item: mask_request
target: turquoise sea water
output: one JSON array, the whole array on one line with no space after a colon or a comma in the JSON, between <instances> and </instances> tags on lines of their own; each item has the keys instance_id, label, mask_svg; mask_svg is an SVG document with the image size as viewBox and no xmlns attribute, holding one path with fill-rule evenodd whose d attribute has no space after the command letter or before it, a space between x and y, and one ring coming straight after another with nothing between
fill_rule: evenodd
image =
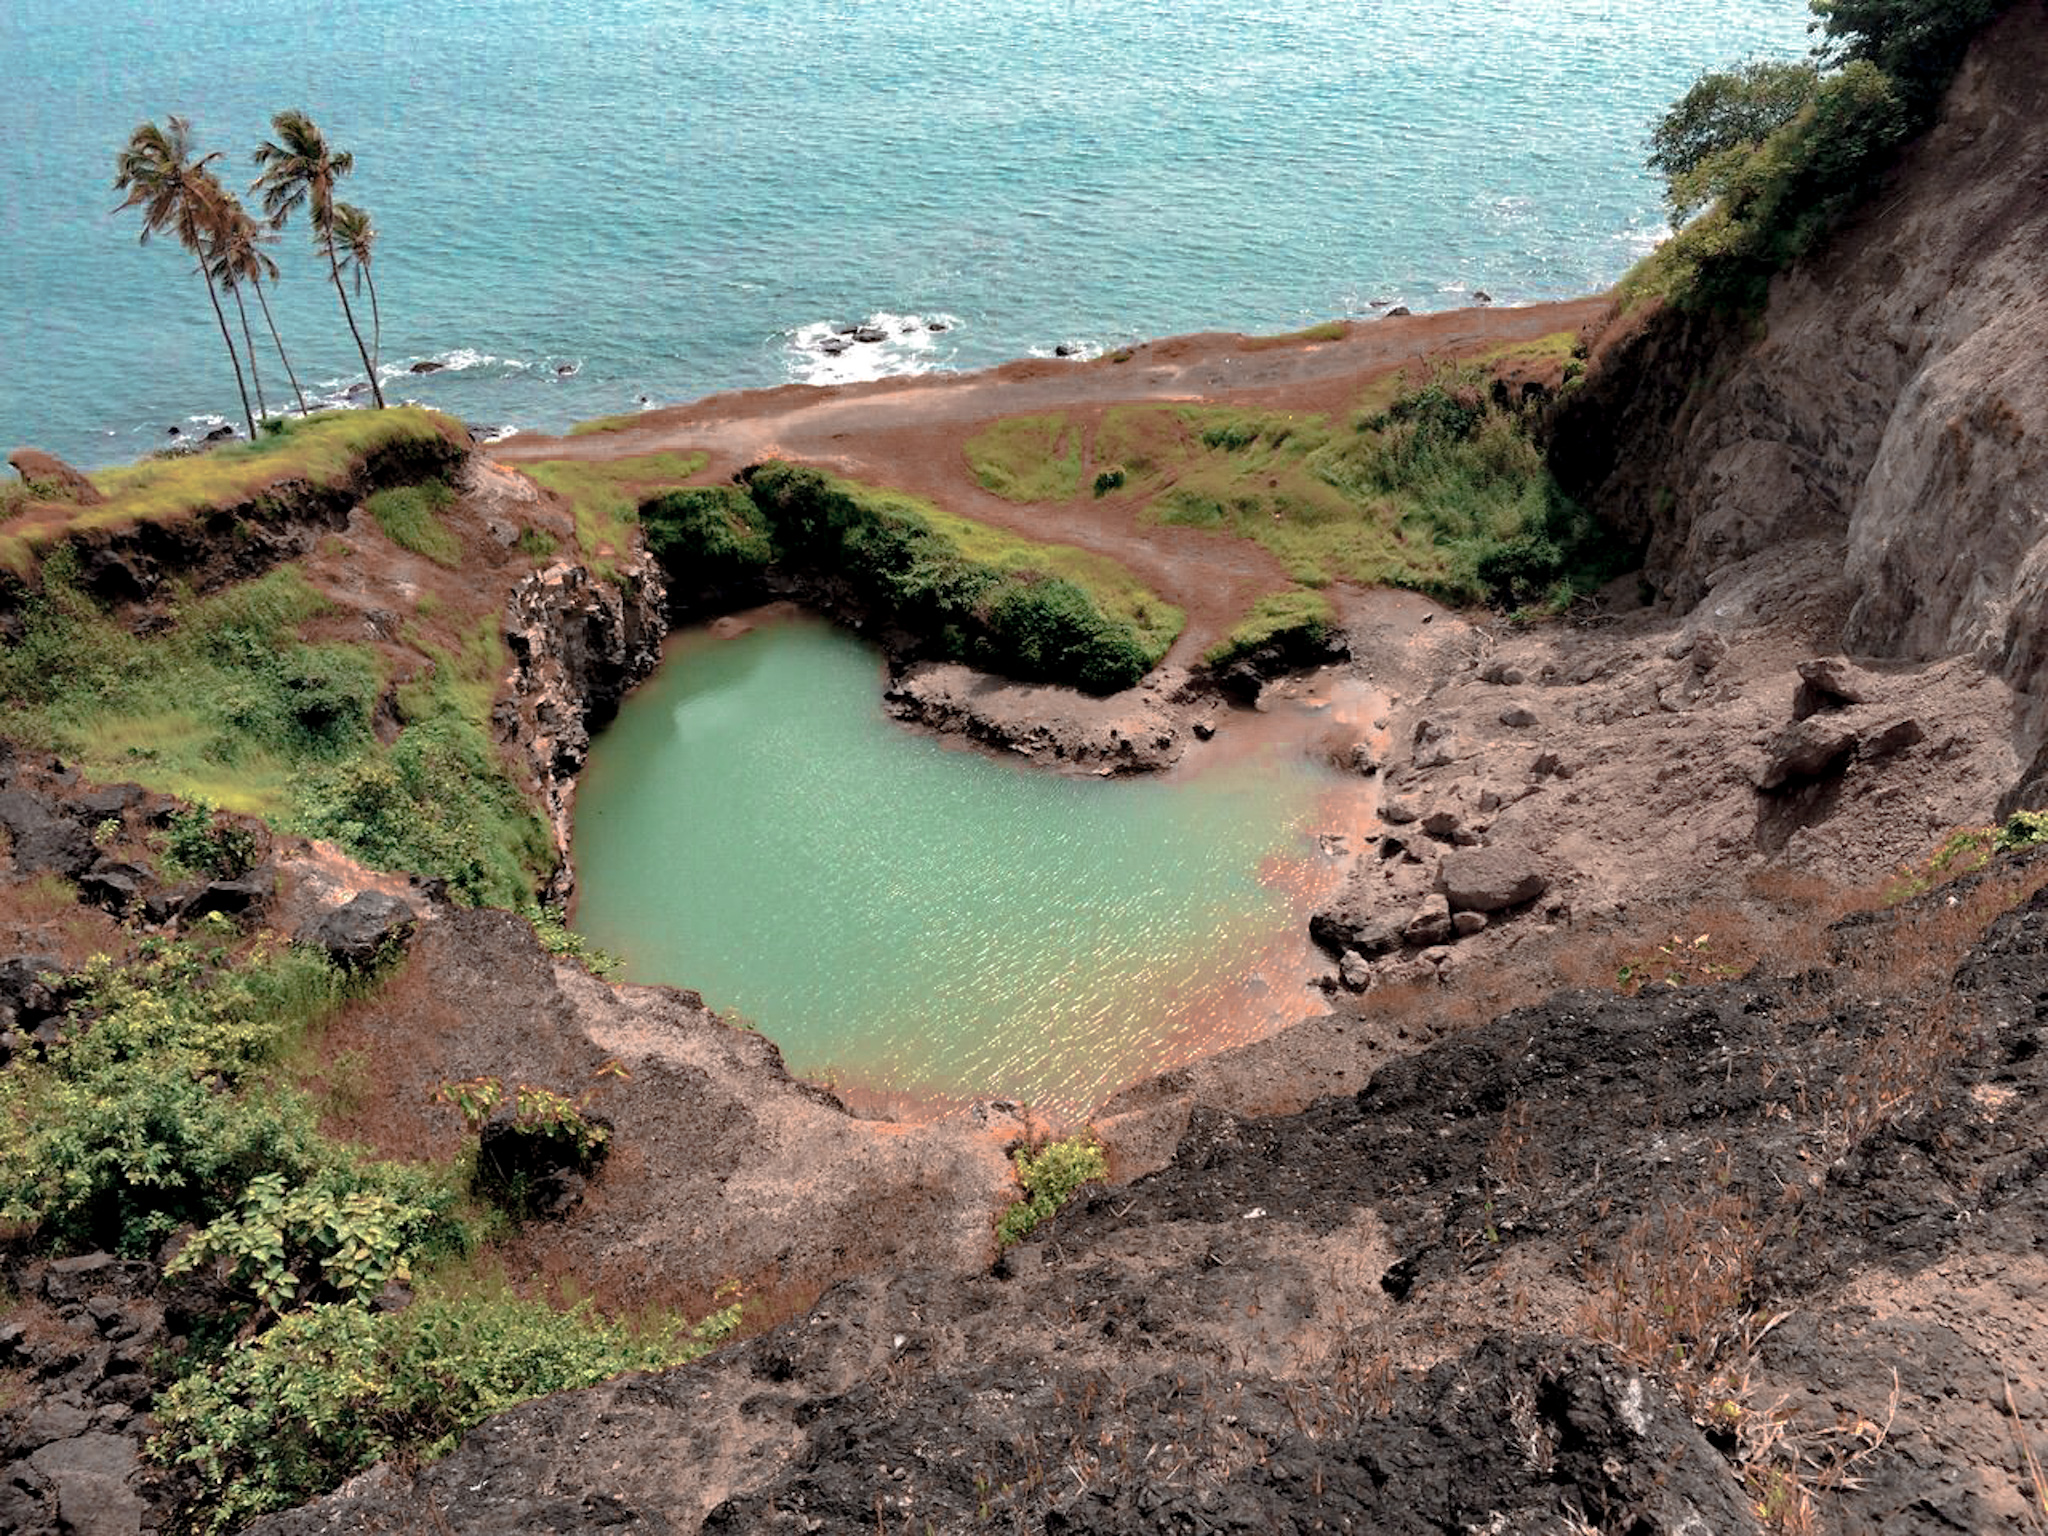
<instances>
[{"instance_id":1,"label":"turquoise sea water","mask_svg":"<svg viewBox=\"0 0 2048 1536\"><path fill-rule=\"evenodd\" d=\"M760 1025L798 1071L897 1092L1010 1094L1075 1115L1141 1073L1246 1036L1304 1011L1306 903L1315 880L1335 867L1307 835L1355 788L1273 741L1193 776L1123 781L1065 778L943 744L889 722L879 706L880 663L872 649L818 621L775 623L730 640L687 634L597 743L579 791L574 852L581 886L576 926L624 959L629 979L689 986Z\"/></svg>"},{"instance_id":2,"label":"turquoise sea water","mask_svg":"<svg viewBox=\"0 0 2048 1536\"><path fill-rule=\"evenodd\" d=\"M185 258L108 214L113 153L138 121L180 112L246 182L248 154L277 108L302 105L359 164L344 191L376 216L387 365L433 358L451 367L393 388L479 422L546 426L729 387L991 363L1030 352L1208 328L1278 331L1387 301L1446 308L1482 288L1505 302L1584 293L1614 279L1660 229L1657 189L1640 165L1647 124L1703 66L1806 45L1799 0L896 0L352 0L316 7L233 0L170 8L141 0L9 0L0 7L0 434L96 464L130 458L198 419L239 414L211 312ZM332 393L359 367L301 228L292 229L278 310L304 380ZM817 345L832 325L876 316L890 338L828 357Z\"/></svg>"}]
</instances>

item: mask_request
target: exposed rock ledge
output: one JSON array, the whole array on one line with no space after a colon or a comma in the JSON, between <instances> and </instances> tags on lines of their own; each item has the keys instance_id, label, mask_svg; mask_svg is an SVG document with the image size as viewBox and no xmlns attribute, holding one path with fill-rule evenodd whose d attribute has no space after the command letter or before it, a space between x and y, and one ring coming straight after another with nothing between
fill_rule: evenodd
<instances>
[{"instance_id":1,"label":"exposed rock ledge","mask_svg":"<svg viewBox=\"0 0 2048 1536\"><path fill-rule=\"evenodd\" d=\"M574 889L569 853L577 777L587 759L592 732L610 721L627 691L655 669L668 628L666 587L659 563L642 550L620 566L615 581L602 581L583 566L556 564L520 581L508 601L505 633L514 661L513 700L502 706L496 724L503 741L516 743L528 758L539 785L559 859L545 895L549 900L565 901Z\"/></svg>"},{"instance_id":2,"label":"exposed rock ledge","mask_svg":"<svg viewBox=\"0 0 2048 1536\"><path fill-rule=\"evenodd\" d=\"M1100 699L1057 686L1015 682L951 662L918 662L894 676L885 694L885 707L894 718L1016 753L1042 767L1103 776L1161 770L1175 764L1185 749L1190 730L1186 674L1176 669L1155 671L1134 689Z\"/></svg>"}]
</instances>

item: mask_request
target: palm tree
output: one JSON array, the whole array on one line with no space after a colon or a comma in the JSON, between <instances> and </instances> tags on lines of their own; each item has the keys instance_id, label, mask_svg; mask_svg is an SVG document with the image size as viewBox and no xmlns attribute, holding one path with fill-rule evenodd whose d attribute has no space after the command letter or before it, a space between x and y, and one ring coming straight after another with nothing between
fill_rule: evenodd
<instances>
[{"instance_id":1,"label":"palm tree","mask_svg":"<svg viewBox=\"0 0 2048 1536\"><path fill-rule=\"evenodd\" d=\"M255 391L257 414L267 421L269 414L261 383L256 351L237 271L226 258L225 251L232 216L226 206L227 191L209 171L201 171L201 190L213 216L209 226L203 233L204 243L199 255L200 269L232 296L237 306L251 382Z\"/></svg>"},{"instance_id":2,"label":"palm tree","mask_svg":"<svg viewBox=\"0 0 2048 1536\"><path fill-rule=\"evenodd\" d=\"M272 125L277 139L260 144L253 158L263 172L250 188L262 192L265 213L280 230L293 212L304 205L309 211L316 242L328 256L330 275L365 368L375 403L381 409L385 404L374 364L362 339L341 280L334 232L334 183L353 169L352 153L331 151L319 129L303 111L289 110L275 115Z\"/></svg>"},{"instance_id":3,"label":"palm tree","mask_svg":"<svg viewBox=\"0 0 2048 1536\"><path fill-rule=\"evenodd\" d=\"M353 269L355 289L360 294L363 283L368 283L373 316L373 335L370 354L373 365L381 360L381 317L371 268L373 251L378 232L366 211L353 204L338 203L334 204L333 235L343 251L345 263Z\"/></svg>"},{"instance_id":4,"label":"palm tree","mask_svg":"<svg viewBox=\"0 0 2048 1536\"><path fill-rule=\"evenodd\" d=\"M153 234L171 230L187 250L201 259L201 272L234 370L252 442L257 434L238 352L230 334L205 254L220 212L211 192L219 186L205 167L220 155L216 152L191 161L189 121L172 115L162 129L153 121L139 125L118 157L114 189L127 195L115 211L140 206L143 220L140 242L147 243Z\"/></svg>"},{"instance_id":5,"label":"palm tree","mask_svg":"<svg viewBox=\"0 0 2048 1536\"><path fill-rule=\"evenodd\" d=\"M246 282L254 291L280 360L293 387L302 417L310 410L264 296L264 282L275 282L279 276L277 264L262 247L277 238L267 225L258 225L231 191L220 188L222 219L216 242L216 274L236 288L239 300L239 285Z\"/></svg>"}]
</instances>

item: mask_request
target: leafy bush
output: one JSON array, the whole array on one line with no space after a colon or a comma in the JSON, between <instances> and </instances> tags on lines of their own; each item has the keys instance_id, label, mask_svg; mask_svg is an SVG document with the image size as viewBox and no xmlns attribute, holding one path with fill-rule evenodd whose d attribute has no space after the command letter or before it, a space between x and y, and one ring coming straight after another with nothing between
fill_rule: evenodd
<instances>
[{"instance_id":1,"label":"leafy bush","mask_svg":"<svg viewBox=\"0 0 2048 1536\"><path fill-rule=\"evenodd\" d=\"M218 961L189 944L152 941L141 958L126 967L101 957L64 982L73 1017L91 1019L39 1062L19 1062L0 1082L0 1219L36 1224L43 1242L61 1248L103 1247L141 1254L184 1223L206 1226L234 1212L251 1182L268 1174L342 1198L363 1190L429 1208L437 1222L450 1212L449 1195L430 1196L414 1175L381 1165L361 1165L318 1134L315 1111L301 1096L266 1081L263 1069L347 994L343 976L321 952L297 948L261 949L237 965Z\"/></svg>"},{"instance_id":2,"label":"leafy bush","mask_svg":"<svg viewBox=\"0 0 2048 1536\"><path fill-rule=\"evenodd\" d=\"M216 1219L188 1241L164 1272L169 1279L209 1264L224 1265L228 1281L245 1286L263 1304L281 1312L297 1300L328 1299L369 1302L392 1280L410 1280L409 1254L421 1244L442 1213L374 1190L356 1190L338 1195L329 1190L305 1187L289 1188L284 1174L272 1171L252 1178L236 1212Z\"/></svg>"},{"instance_id":3,"label":"leafy bush","mask_svg":"<svg viewBox=\"0 0 2048 1536\"><path fill-rule=\"evenodd\" d=\"M729 582L762 572L774 559L775 550L760 513L747 493L737 487L689 487L660 495L639 509L647 548L670 570L707 584Z\"/></svg>"},{"instance_id":4,"label":"leafy bush","mask_svg":"<svg viewBox=\"0 0 2048 1536\"><path fill-rule=\"evenodd\" d=\"M750 492L779 558L833 572L853 582L870 601L981 666L1025 678L1061 682L1099 693L1131 686L1168 649L1183 616L1136 585L1122 569L1079 551L1029 543L902 497L841 483L816 471L773 462L751 471Z\"/></svg>"},{"instance_id":5,"label":"leafy bush","mask_svg":"<svg viewBox=\"0 0 2048 1536\"><path fill-rule=\"evenodd\" d=\"M1650 166L1664 175L1674 219L1682 221L1704 206L1713 205L1623 279L1624 294L1658 294L1690 307L1753 307L1762 304L1769 276L1802 255L1868 194L1900 144L1931 122L1943 90L1972 40L2011 0L1810 0L1823 39L1813 65L1759 62L1705 75L1671 109L1653 132Z\"/></svg>"},{"instance_id":6,"label":"leafy bush","mask_svg":"<svg viewBox=\"0 0 2048 1536\"><path fill-rule=\"evenodd\" d=\"M549 954L576 962L596 978L607 979L617 974L623 966L619 958L592 944L586 937L570 928L563 908L559 905L544 907L529 901L523 908L523 914L534 928L537 939Z\"/></svg>"},{"instance_id":7,"label":"leafy bush","mask_svg":"<svg viewBox=\"0 0 2048 1536\"><path fill-rule=\"evenodd\" d=\"M1082 1185L1108 1177L1105 1152L1092 1134L1084 1133L1073 1137L1049 1142L1035 1152L1021 1148L1012 1157L1018 1179L1027 1197L1011 1206L997 1224L998 1245L1007 1246L1019 1240L1062 1207Z\"/></svg>"},{"instance_id":8,"label":"leafy bush","mask_svg":"<svg viewBox=\"0 0 2048 1536\"><path fill-rule=\"evenodd\" d=\"M644 1339L594 1316L586 1305L566 1312L509 1297L457 1298L427 1298L398 1313L380 1313L354 1305L315 1306L292 1314L161 1393L154 1410L160 1431L150 1447L159 1462L189 1469L203 1490L188 1512L194 1528L208 1534L236 1530L263 1513L304 1503L380 1460L401 1455L429 1462L449 1452L464 1429L535 1395L584 1387L626 1371L659 1369L696 1358L738 1327L740 1307L732 1304L689 1330Z\"/></svg>"},{"instance_id":9,"label":"leafy bush","mask_svg":"<svg viewBox=\"0 0 2048 1536\"><path fill-rule=\"evenodd\" d=\"M191 873L233 879L245 873L255 862L256 847L253 835L225 818L212 806L202 800L172 813L166 827L164 842L165 873L174 876Z\"/></svg>"}]
</instances>

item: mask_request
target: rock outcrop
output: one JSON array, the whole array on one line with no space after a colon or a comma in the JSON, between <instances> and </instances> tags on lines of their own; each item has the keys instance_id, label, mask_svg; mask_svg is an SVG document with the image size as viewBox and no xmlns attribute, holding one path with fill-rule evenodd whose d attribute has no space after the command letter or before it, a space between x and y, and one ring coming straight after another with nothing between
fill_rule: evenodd
<instances>
[{"instance_id":1,"label":"rock outcrop","mask_svg":"<svg viewBox=\"0 0 2048 1536\"><path fill-rule=\"evenodd\" d=\"M504 740L526 755L539 786L559 858L548 898L565 901L574 889L568 856L577 776L587 759L592 733L610 721L627 691L656 668L668 627L667 589L659 562L643 551L620 563L615 578L603 581L584 566L558 563L521 580L509 599L504 633L514 661L513 698L502 706L498 725Z\"/></svg>"},{"instance_id":2,"label":"rock outcrop","mask_svg":"<svg viewBox=\"0 0 2048 1536\"><path fill-rule=\"evenodd\" d=\"M1840 574L1840 643L1856 654L1923 660L1966 653L2021 688L2048 662L2048 291L2040 280L2048 240L2048 7L2023 0L1977 43L1951 89L1938 125L1904 154L1888 183L1818 254L1773 282L1767 311L1755 327L1670 311L1626 317L1598 339L1585 387L1567 400L1556 423L1554 462L1571 488L1647 542L1646 574L1677 612L1708 602L1740 561L1802 541L1822 540Z\"/></svg>"}]
</instances>

